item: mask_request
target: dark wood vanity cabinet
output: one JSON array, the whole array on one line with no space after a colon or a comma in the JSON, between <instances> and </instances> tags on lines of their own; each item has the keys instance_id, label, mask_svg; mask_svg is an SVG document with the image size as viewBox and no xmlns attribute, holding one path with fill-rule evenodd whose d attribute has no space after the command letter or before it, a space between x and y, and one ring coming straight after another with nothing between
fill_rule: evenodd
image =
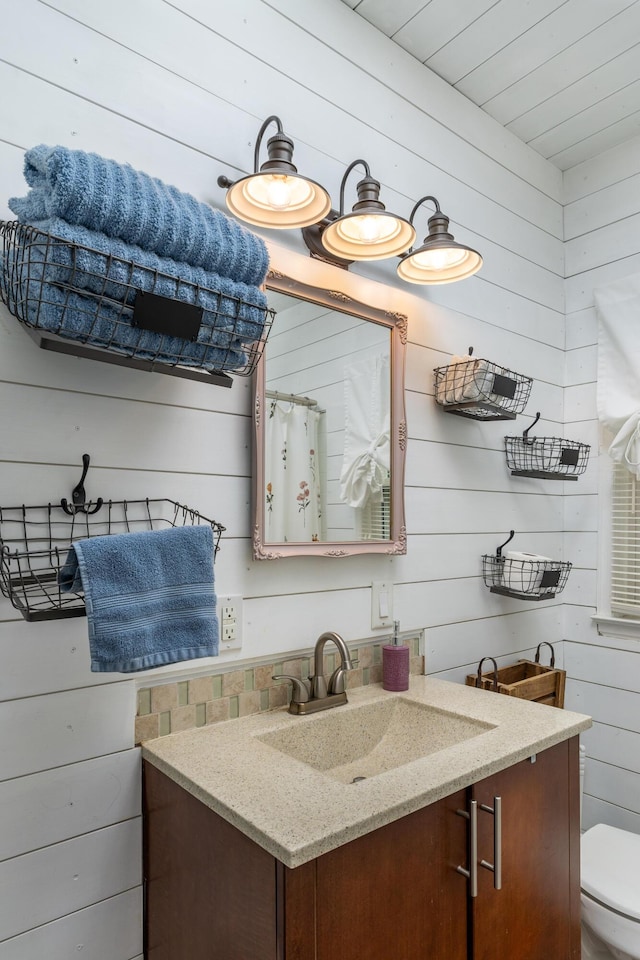
<instances>
[{"instance_id":1,"label":"dark wood vanity cabinet","mask_svg":"<svg viewBox=\"0 0 640 960\"><path fill-rule=\"evenodd\" d=\"M287 868L156 769L145 762L145 820L146 960L502 960L580 960L579 892L579 813L577 737L520 763L292 870ZM502 797L502 889L494 890L494 873L479 867L477 898L469 897L469 882L455 867L469 865L469 821L457 812L468 809L471 800L492 808L496 795ZM483 810L478 811L478 860L494 861L494 816Z\"/></svg>"},{"instance_id":2,"label":"dark wood vanity cabinet","mask_svg":"<svg viewBox=\"0 0 640 960\"><path fill-rule=\"evenodd\" d=\"M466 806L466 790L461 791L319 857L316 861L316 953L303 954L299 960L420 960L440 958L448 960L467 960L467 895L465 879L454 868L467 862L467 827L456 811Z\"/></svg>"},{"instance_id":3,"label":"dark wood vanity cabinet","mask_svg":"<svg viewBox=\"0 0 640 960\"><path fill-rule=\"evenodd\" d=\"M580 829L578 736L538 754L533 762L528 759L473 785L470 798L492 808L495 796L502 796L502 889L495 890L493 873L479 868L477 897L472 900L470 924L473 960L581 960L580 918ZM478 809L478 858L493 862L494 816Z\"/></svg>"}]
</instances>

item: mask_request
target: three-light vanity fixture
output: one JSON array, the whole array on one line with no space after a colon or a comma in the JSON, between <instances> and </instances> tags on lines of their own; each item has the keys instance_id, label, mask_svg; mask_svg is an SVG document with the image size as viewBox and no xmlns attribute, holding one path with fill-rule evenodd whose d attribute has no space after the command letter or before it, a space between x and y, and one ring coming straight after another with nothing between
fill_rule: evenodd
<instances>
[{"instance_id":1,"label":"three-light vanity fixture","mask_svg":"<svg viewBox=\"0 0 640 960\"><path fill-rule=\"evenodd\" d=\"M345 267L356 261L380 260L397 256L401 258L397 270L399 276L407 282L419 284L441 284L467 278L479 270L483 262L480 253L456 241L448 231L449 218L442 212L436 197L427 195L416 203L408 220L387 210L379 198L381 184L372 177L368 162L359 158L347 167L341 181L339 211L332 209L330 196L320 184L299 174L292 160L294 142L284 131L280 119L273 114L265 120L258 133L254 153L254 172L234 182L223 176L218 177L218 185L227 190L226 203L232 213L249 224L272 229L301 229L306 244L314 257ZM428 219L428 234L421 245L414 250L416 232L413 222L418 209L428 200L435 206L435 213ZM364 175L356 184L357 200L350 212L345 212L345 186L350 173L357 166L363 167ZM276 132L267 142L268 159L259 167L260 148L265 131L272 122L276 124Z\"/></svg>"}]
</instances>

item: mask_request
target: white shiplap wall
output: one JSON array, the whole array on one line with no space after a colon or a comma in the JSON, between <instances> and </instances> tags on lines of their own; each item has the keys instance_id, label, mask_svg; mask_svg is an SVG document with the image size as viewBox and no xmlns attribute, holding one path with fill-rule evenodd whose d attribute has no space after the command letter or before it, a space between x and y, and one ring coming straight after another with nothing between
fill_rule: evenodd
<instances>
[{"instance_id":1,"label":"white shiplap wall","mask_svg":"<svg viewBox=\"0 0 640 960\"><path fill-rule=\"evenodd\" d=\"M310 647L321 630L335 628L351 641L370 635L370 582L386 578L395 582L395 611L404 629L426 627L427 669L460 681L483 654L495 654L501 663L528 652L541 639L561 640L561 604L524 604L489 594L479 578L479 559L515 527L518 547L558 555L562 548L562 490L534 480L511 481L503 458L504 423L479 425L440 413L433 402L431 369L465 348L536 378L530 409L541 409L545 427L556 434L563 419L564 335L561 185L559 172L336 0L302 4L297 0L180 0L174 5L157 0L87 4L82 0L1 0L0 52L1 111L0 142L0 215L9 216L6 197L24 192L22 150L39 142L66 144L123 160L222 206L216 176L247 170L261 119L276 111L297 143L296 162L335 194L345 166L358 155L368 159L389 207L408 212L418 196L436 193L458 237L484 251L483 273L454 286L412 291L417 305L410 318L407 366L408 459L406 496L408 556L252 563L250 540L250 384L237 378L231 391L40 352L10 316L0 310L0 504L34 503L69 495L84 451L92 454L89 493L118 499L167 496L194 506L228 527L217 562L217 590L245 597L244 659ZM10 824L0 866L0 958L67 960L81 949L86 960L131 960L140 954L140 845L138 759L133 746L135 680L89 673L85 621L26 624L5 601L0 604L1 766L0 805ZM394 263L357 269L388 284L395 284ZM298 235L277 239L304 253Z\"/></svg>"},{"instance_id":2,"label":"white shiplap wall","mask_svg":"<svg viewBox=\"0 0 640 960\"><path fill-rule=\"evenodd\" d=\"M585 779L584 827L601 821L640 833L640 675L640 645L637 641L600 637L591 619L596 607L596 574L599 514L597 488L598 429L596 419L597 322L593 297L593 288L640 271L640 137L565 172L565 214L567 285L567 384L565 406L567 436L592 443L592 459L586 476L565 493L565 551L580 569L573 570L565 595L565 661L568 672L567 706L593 715L594 727L583 736L588 756Z\"/></svg>"}]
</instances>

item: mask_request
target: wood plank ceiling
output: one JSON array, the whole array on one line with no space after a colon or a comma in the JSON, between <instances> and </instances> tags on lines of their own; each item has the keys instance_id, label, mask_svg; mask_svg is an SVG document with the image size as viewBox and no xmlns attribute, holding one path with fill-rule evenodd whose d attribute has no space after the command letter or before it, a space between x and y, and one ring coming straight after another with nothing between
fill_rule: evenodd
<instances>
[{"instance_id":1,"label":"wood plank ceiling","mask_svg":"<svg viewBox=\"0 0 640 960\"><path fill-rule=\"evenodd\" d=\"M346 4L562 170L566 169L640 134L640 0L392 0L342 0Z\"/></svg>"}]
</instances>

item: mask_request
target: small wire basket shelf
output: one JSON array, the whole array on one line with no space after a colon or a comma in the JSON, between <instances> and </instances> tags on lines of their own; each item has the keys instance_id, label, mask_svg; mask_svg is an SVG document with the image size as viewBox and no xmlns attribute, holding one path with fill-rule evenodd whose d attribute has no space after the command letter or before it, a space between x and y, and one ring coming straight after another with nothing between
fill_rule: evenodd
<instances>
[{"instance_id":1,"label":"small wire basket shelf","mask_svg":"<svg viewBox=\"0 0 640 960\"><path fill-rule=\"evenodd\" d=\"M562 591L566 585L572 565L569 561L559 561L536 557L532 554L530 559L502 556L502 548L515 536L512 530L509 539L497 549L495 555L486 555L482 557L484 581L490 592L523 600L539 601L551 599Z\"/></svg>"},{"instance_id":2,"label":"small wire basket shelf","mask_svg":"<svg viewBox=\"0 0 640 960\"><path fill-rule=\"evenodd\" d=\"M538 422L540 415L539 411L534 421L521 436L505 436L506 463L514 476L530 477L555 480L576 480L587 468L590 446L584 443L551 437L528 437L529 430Z\"/></svg>"},{"instance_id":3,"label":"small wire basket shelf","mask_svg":"<svg viewBox=\"0 0 640 960\"><path fill-rule=\"evenodd\" d=\"M0 591L28 622L86 616L83 594L79 593L62 593L58 584L58 573L65 562L71 544L78 540L94 536L163 529L180 526L210 524L213 532L214 552L218 552L221 535L226 527L208 519L195 510L168 499L155 499L112 501L89 501L76 497L74 492L72 504L63 499L59 503L36 506L0 507Z\"/></svg>"},{"instance_id":4,"label":"small wire basket shelf","mask_svg":"<svg viewBox=\"0 0 640 960\"><path fill-rule=\"evenodd\" d=\"M472 419L488 421L514 419L525 407L531 391L532 379L484 359L472 357L473 348L469 347L469 356L453 358L449 365L434 369L435 400L446 412Z\"/></svg>"},{"instance_id":5,"label":"small wire basket shelf","mask_svg":"<svg viewBox=\"0 0 640 960\"><path fill-rule=\"evenodd\" d=\"M70 242L13 221L0 221L0 299L44 349L227 386L233 384L228 372L248 377L254 370L264 348L275 315L256 294L255 302L225 293L228 282L221 279L220 290L181 278L178 266L174 274L82 245Z\"/></svg>"}]
</instances>

